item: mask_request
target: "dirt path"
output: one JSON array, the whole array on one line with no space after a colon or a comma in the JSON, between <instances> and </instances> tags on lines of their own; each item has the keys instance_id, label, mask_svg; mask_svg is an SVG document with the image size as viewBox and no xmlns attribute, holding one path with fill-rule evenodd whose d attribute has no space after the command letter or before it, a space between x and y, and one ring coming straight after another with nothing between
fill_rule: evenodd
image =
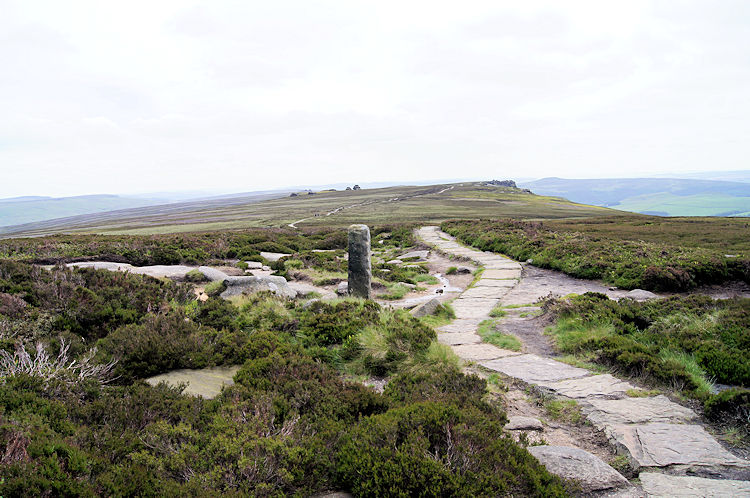
<instances>
[{"instance_id":1,"label":"dirt path","mask_svg":"<svg viewBox=\"0 0 750 498\"><path fill-rule=\"evenodd\" d=\"M449 186L437 192L432 192L417 194L407 195L400 197L395 197L384 200L379 200L355 204L348 206L341 206L326 213L324 216L329 216L334 215L346 209L373 204L396 202L426 195L438 195L451 190L455 187ZM297 224L311 219L311 217L307 217L288 224L287 226L294 229L298 229Z\"/></svg>"},{"instance_id":2,"label":"dirt path","mask_svg":"<svg viewBox=\"0 0 750 498\"><path fill-rule=\"evenodd\" d=\"M641 396L636 387L609 374L600 374L553 360L553 351L543 335L543 319L523 314L535 312L532 303L550 293L564 294L593 290L617 297L621 291L610 291L599 284L546 273L542 270L526 268L522 276L522 265L501 256L464 247L436 227L423 227L417 232L420 238L441 252L470 259L484 266L485 270L475 286L462 293L453 303L457 318L450 324L440 328L438 340L451 346L460 358L478 364L489 372L495 372L544 395L551 395L568 407L578 406L590 425L606 436L612 448L625 458L633 476L637 475L639 482L630 483L617 471L600 458L605 451L601 447L592 454L592 446L579 443L581 435L563 431L568 437L558 438L562 443L528 447L529 451L553 473L578 480L584 493L605 496L725 496L750 495L750 463L726 450L703 428L694 412L661 396ZM514 311L503 326L523 341L525 350L521 352L504 350L483 342L476 332L479 323L488 318L491 310L498 304L515 305ZM520 410L528 410L520 401L517 390L510 389L508 403Z\"/></svg>"}]
</instances>

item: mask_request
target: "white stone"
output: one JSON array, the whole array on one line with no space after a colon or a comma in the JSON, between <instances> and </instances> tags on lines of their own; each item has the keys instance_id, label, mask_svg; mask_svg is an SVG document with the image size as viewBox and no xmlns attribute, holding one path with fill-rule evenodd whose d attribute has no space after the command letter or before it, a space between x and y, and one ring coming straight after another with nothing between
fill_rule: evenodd
<instances>
[{"instance_id":1,"label":"white stone","mask_svg":"<svg viewBox=\"0 0 750 498\"><path fill-rule=\"evenodd\" d=\"M525 354L518 356L498 359L482 363L482 366L522 380L528 383L535 383L539 381L552 381L583 377L589 375L589 371L581 368L575 367L550 359L541 357L531 354Z\"/></svg>"},{"instance_id":2,"label":"white stone","mask_svg":"<svg viewBox=\"0 0 750 498\"><path fill-rule=\"evenodd\" d=\"M686 497L699 497L716 498L750 496L750 481L712 479L690 476L675 476L652 472L642 472L639 476L644 491L651 497L659 498Z\"/></svg>"}]
</instances>

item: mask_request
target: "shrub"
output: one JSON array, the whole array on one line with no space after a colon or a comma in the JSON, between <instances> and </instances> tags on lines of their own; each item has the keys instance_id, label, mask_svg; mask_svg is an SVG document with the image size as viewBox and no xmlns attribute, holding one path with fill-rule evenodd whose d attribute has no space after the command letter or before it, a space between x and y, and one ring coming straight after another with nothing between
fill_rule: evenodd
<instances>
[{"instance_id":1,"label":"shrub","mask_svg":"<svg viewBox=\"0 0 750 498\"><path fill-rule=\"evenodd\" d=\"M383 414L365 418L356 428L345 435L340 449L336 455L337 470L342 484L356 495L377 496L392 495L411 496L493 495L562 496L566 494L559 480L551 475L532 457L502 433L502 425L470 409L459 409L454 405L444 405L433 402L423 402L389 410Z\"/></svg>"},{"instance_id":2,"label":"shrub","mask_svg":"<svg viewBox=\"0 0 750 498\"><path fill-rule=\"evenodd\" d=\"M736 424L740 426L748 426L750 423L750 390L746 389L729 389L710 397L704 402L704 407L706 418L726 424Z\"/></svg>"},{"instance_id":3,"label":"shrub","mask_svg":"<svg viewBox=\"0 0 750 498\"><path fill-rule=\"evenodd\" d=\"M195 283L204 282L208 281L207 277L201 272L197 269L193 269L186 273L185 278L186 281Z\"/></svg>"},{"instance_id":4,"label":"shrub","mask_svg":"<svg viewBox=\"0 0 750 498\"><path fill-rule=\"evenodd\" d=\"M209 297L217 297L226 290L226 286L223 281L213 281L205 286L204 291Z\"/></svg>"}]
</instances>

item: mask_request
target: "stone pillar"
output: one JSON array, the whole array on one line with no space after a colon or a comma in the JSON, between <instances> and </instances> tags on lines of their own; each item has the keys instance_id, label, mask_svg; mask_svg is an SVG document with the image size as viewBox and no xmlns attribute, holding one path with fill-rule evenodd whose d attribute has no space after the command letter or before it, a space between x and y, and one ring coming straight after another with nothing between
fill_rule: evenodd
<instances>
[{"instance_id":1,"label":"stone pillar","mask_svg":"<svg viewBox=\"0 0 750 498\"><path fill-rule=\"evenodd\" d=\"M370 255L371 251L370 232L368 226L356 224L350 226L348 230L348 291L350 295L367 299L371 299L371 260Z\"/></svg>"}]
</instances>

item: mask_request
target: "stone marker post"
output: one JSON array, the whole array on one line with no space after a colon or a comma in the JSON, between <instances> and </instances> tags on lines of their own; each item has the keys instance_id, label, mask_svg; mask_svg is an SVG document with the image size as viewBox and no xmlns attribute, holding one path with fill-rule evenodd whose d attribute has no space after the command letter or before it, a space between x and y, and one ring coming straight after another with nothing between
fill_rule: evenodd
<instances>
[{"instance_id":1,"label":"stone marker post","mask_svg":"<svg viewBox=\"0 0 750 498\"><path fill-rule=\"evenodd\" d=\"M348 291L350 295L367 299L371 299L371 260L370 255L371 251L370 232L368 226L357 224L349 226L348 233Z\"/></svg>"}]
</instances>

